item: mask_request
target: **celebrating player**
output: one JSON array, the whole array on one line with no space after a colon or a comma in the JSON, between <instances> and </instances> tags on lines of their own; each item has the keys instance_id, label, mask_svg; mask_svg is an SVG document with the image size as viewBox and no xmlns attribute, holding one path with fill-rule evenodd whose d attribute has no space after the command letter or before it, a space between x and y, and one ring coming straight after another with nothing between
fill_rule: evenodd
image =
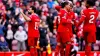
<instances>
[{"instance_id":1,"label":"celebrating player","mask_svg":"<svg viewBox=\"0 0 100 56\"><path fill-rule=\"evenodd\" d=\"M90 56L90 53L91 53L91 44L96 42L96 24L95 24L96 23L96 19L97 19L98 15L99 12L96 9L93 8L94 4L95 4L95 1L94 0L88 0L86 1L86 7L87 7L87 9L83 10L81 18L78 25L78 26L83 23L82 22L83 22L84 26L83 26L83 35L84 35L85 43L87 44L85 45L85 54L86 54L86 56ZM84 22L83 21L84 21Z\"/></svg>"},{"instance_id":2,"label":"celebrating player","mask_svg":"<svg viewBox=\"0 0 100 56\"><path fill-rule=\"evenodd\" d=\"M69 24L71 23L70 15L69 10L70 12L70 3L68 2L63 2L62 5L62 9L60 11L58 16L60 17L60 24L58 26L57 33L58 31L57 36L57 43L58 41L56 49L56 55L59 55L59 51L61 55L62 56L64 56L64 47L66 51L66 56L69 56L70 52L71 42L72 33L70 29L68 28L70 28Z\"/></svg>"},{"instance_id":3,"label":"celebrating player","mask_svg":"<svg viewBox=\"0 0 100 56\"><path fill-rule=\"evenodd\" d=\"M37 41L40 39L38 39L40 35L39 33L39 29L38 29L40 22L40 20L38 16L35 12L36 12L36 8L32 6L29 8L29 11L30 17L27 17L21 10L21 13L26 21L28 21L28 44L30 47L30 52L31 56L37 56L37 48L36 50Z\"/></svg>"}]
</instances>

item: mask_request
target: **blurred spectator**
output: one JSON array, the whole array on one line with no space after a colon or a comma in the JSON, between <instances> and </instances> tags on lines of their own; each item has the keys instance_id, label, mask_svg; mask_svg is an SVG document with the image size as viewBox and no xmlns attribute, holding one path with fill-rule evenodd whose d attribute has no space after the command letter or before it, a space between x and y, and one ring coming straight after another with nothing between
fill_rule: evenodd
<instances>
[{"instance_id":1,"label":"blurred spectator","mask_svg":"<svg viewBox=\"0 0 100 56\"><path fill-rule=\"evenodd\" d=\"M63 0L57 0L57 2L60 6Z\"/></svg>"},{"instance_id":2,"label":"blurred spectator","mask_svg":"<svg viewBox=\"0 0 100 56\"><path fill-rule=\"evenodd\" d=\"M96 43L92 46L94 46L93 49L93 51L99 51L100 49L100 41L96 40Z\"/></svg>"},{"instance_id":3,"label":"blurred spectator","mask_svg":"<svg viewBox=\"0 0 100 56\"><path fill-rule=\"evenodd\" d=\"M17 51L18 49L18 41L17 40L13 40L12 43L12 51Z\"/></svg>"},{"instance_id":4,"label":"blurred spectator","mask_svg":"<svg viewBox=\"0 0 100 56\"><path fill-rule=\"evenodd\" d=\"M45 22L46 22L47 18L46 16L42 14L41 16L41 20Z\"/></svg>"},{"instance_id":5,"label":"blurred spectator","mask_svg":"<svg viewBox=\"0 0 100 56\"><path fill-rule=\"evenodd\" d=\"M3 36L0 36L0 50L3 51L10 51L8 47L8 43L6 41Z\"/></svg>"},{"instance_id":6,"label":"blurred spectator","mask_svg":"<svg viewBox=\"0 0 100 56\"><path fill-rule=\"evenodd\" d=\"M48 25L50 31L53 32L53 19L54 19L52 14L51 12L47 18L47 21L46 21Z\"/></svg>"},{"instance_id":7,"label":"blurred spectator","mask_svg":"<svg viewBox=\"0 0 100 56\"><path fill-rule=\"evenodd\" d=\"M81 4L82 10L86 9L86 7L85 4L86 6L85 2L81 2Z\"/></svg>"},{"instance_id":8,"label":"blurred spectator","mask_svg":"<svg viewBox=\"0 0 100 56\"><path fill-rule=\"evenodd\" d=\"M84 24L80 25L78 29L77 36L79 40L79 48L80 46L79 50L82 51L83 49L83 25Z\"/></svg>"},{"instance_id":9,"label":"blurred spectator","mask_svg":"<svg viewBox=\"0 0 100 56\"><path fill-rule=\"evenodd\" d=\"M8 20L10 20L12 16L11 13L10 9L9 11L8 9L6 13L6 19L8 24Z\"/></svg>"},{"instance_id":10,"label":"blurred spectator","mask_svg":"<svg viewBox=\"0 0 100 56\"><path fill-rule=\"evenodd\" d=\"M50 39L51 49L54 51L56 47L57 43L56 39L56 35L54 35L50 32L51 33L48 33Z\"/></svg>"},{"instance_id":11,"label":"blurred spectator","mask_svg":"<svg viewBox=\"0 0 100 56\"><path fill-rule=\"evenodd\" d=\"M100 20L97 20L97 24L96 22L97 26L97 30L96 34L97 38L95 39L100 40Z\"/></svg>"},{"instance_id":12,"label":"blurred spectator","mask_svg":"<svg viewBox=\"0 0 100 56\"><path fill-rule=\"evenodd\" d=\"M35 1L34 4L36 8L39 8L40 5L38 1Z\"/></svg>"},{"instance_id":13,"label":"blurred spectator","mask_svg":"<svg viewBox=\"0 0 100 56\"><path fill-rule=\"evenodd\" d=\"M20 14L18 18L18 24L22 26L24 26L24 24L25 20L21 14Z\"/></svg>"},{"instance_id":14,"label":"blurred spectator","mask_svg":"<svg viewBox=\"0 0 100 56\"><path fill-rule=\"evenodd\" d=\"M0 35L4 36L4 34L5 26L4 26L6 22L6 20L5 22L1 16L0 21Z\"/></svg>"},{"instance_id":15,"label":"blurred spectator","mask_svg":"<svg viewBox=\"0 0 100 56\"><path fill-rule=\"evenodd\" d=\"M76 4L78 0L72 0L74 5L75 4Z\"/></svg>"},{"instance_id":16,"label":"blurred spectator","mask_svg":"<svg viewBox=\"0 0 100 56\"><path fill-rule=\"evenodd\" d=\"M52 9L54 4L55 4L53 0L48 0L47 4L48 4L49 9Z\"/></svg>"},{"instance_id":17,"label":"blurred spectator","mask_svg":"<svg viewBox=\"0 0 100 56\"><path fill-rule=\"evenodd\" d=\"M18 31L17 30L14 36L14 37L18 42L18 50L16 51L21 51L19 50L25 51L26 49L25 40L27 40L27 35L25 31L24 31L22 26L19 26Z\"/></svg>"},{"instance_id":18,"label":"blurred spectator","mask_svg":"<svg viewBox=\"0 0 100 56\"><path fill-rule=\"evenodd\" d=\"M98 1L96 1L95 4L96 9L100 11L100 2Z\"/></svg>"},{"instance_id":19,"label":"blurred spectator","mask_svg":"<svg viewBox=\"0 0 100 56\"><path fill-rule=\"evenodd\" d=\"M7 32L6 39L9 44L8 43L10 50L12 50L11 46L12 46L13 34L12 27L9 23L7 30Z\"/></svg>"},{"instance_id":20,"label":"blurred spectator","mask_svg":"<svg viewBox=\"0 0 100 56\"><path fill-rule=\"evenodd\" d=\"M39 1L41 5L43 4L47 4L48 0L43 0Z\"/></svg>"},{"instance_id":21,"label":"blurred spectator","mask_svg":"<svg viewBox=\"0 0 100 56\"><path fill-rule=\"evenodd\" d=\"M39 1L35 1L34 4L35 8L37 9L36 13L40 16L41 14L42 8L41 10L42 5L41 7ZM43 9L44 9L44 8L43 7Z\"/></svg>"},{"instance_id":22,"label":"blurred spectator","mask_svg":"<svg viewBox=\"0 0 100 56\"><path fill-rule=\"evenodd\" d=\"M6 13L6 8L2 2L0 0L0 13L3 17L3 19L6 19L5 15Z\"/></svg>"},{"instance_id":23,"label":"blurred spectator","mask_svg":"<svg viewBox=\"0 0 100 56\"><path fill-rule=\"evenodd\" d=\"M43 4L41 9L43 13L43 15L47 16L49 11L47 5L48 4Z\"/></svg>"},{"instance_id":24,"label":"blurred spectator","mask_svg":"<svg viewBox=\"0 0 100 56\"><path fill-rule=\"evenodd\" d=\"M77 13L79 16L82 9L80 6L81 6L80 2L78 2L77 1L76 6L74 9L75 13Z\"/></svg>"},{"instance_id":25,"label":"blurred spectator","mask_svg":"<svg viewBox=\"0 0 100 56\"><path fill-rule=\"evenodd\" d=\"M7 23L12 25L12 30L14 34L18 28L18 23L13 16L9 21L9 22Z\"/></svg>"}]
</instances>

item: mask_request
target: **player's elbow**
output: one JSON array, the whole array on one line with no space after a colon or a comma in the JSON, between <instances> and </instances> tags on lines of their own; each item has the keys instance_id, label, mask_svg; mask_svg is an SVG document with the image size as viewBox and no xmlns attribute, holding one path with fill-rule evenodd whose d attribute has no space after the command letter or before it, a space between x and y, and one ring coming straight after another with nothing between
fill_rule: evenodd
<instances>
[{"instance_id":1,"label":"player's elbow","mask_svg":"<svg viewBox=\"0 0 100 56\"><path fill-rule=\"evenodd\" d=\"M31 21L31 19L29 18L24 19L27 21Z\"/></svg>"}]
</instances>

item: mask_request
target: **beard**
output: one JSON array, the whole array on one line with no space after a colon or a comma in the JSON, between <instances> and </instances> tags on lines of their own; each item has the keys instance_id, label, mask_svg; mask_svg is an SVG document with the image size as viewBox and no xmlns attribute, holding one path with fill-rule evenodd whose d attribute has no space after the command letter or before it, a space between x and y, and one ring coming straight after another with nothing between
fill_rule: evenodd
<instances>
[{"instance_id":1,"label":"beard","mask_svg":"<svg viewBox=\"0 0 100 56\"><path fill-rule=\"evenodd\" d=\"M29 15L33 14L31 13L33 12L28 12Z\"/></svg>"}]
</instances>

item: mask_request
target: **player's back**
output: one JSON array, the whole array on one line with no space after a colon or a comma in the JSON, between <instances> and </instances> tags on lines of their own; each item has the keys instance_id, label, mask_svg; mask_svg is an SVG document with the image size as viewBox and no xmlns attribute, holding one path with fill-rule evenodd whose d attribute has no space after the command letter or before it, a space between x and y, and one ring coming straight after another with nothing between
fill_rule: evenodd
<instances>
[{"instance_id":1,"label":"player's back","mask_svg":"<svg viewBox=\"0 0 100 56\"><path fill-rule=\"evenodd\" d=\"M94 31L95 33L96 29L96 25L95 25L97 17L98 17L98 13L99 13L96 9L92 8L88 8L88 9L83 10L84 15L83 16L85 17L84 24L84 28L83 26L84 31L89 31L87 32Z\"/></svg>"}]
</instances>

